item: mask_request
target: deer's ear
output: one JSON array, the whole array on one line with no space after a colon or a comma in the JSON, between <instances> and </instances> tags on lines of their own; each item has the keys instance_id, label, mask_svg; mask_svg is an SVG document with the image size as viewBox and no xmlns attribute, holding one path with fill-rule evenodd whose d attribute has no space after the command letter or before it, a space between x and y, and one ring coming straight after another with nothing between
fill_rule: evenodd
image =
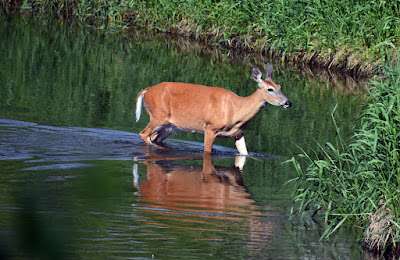
<instances>
[{"instance_id":1,"label":"deer's ear","mask_svg":"<svg viewBox=\"0 0 400 260\"><path fill-rule=\"evenodd\" d=\"M266 68L266 72L265 79L271 79L273 70L271 65L268 63Z\"/></svg>"},{"instance_id":2,"label":"deer's ear","mask_svg":"<svg viewBox=\"0 0 400 260\"><path fill-rule=\"evenodd\" d=\"M254 67L252 71L252 76L255 81L259 83L262 81L261 76L262 78L262 74L260 70L258 69L260 68Z\"/></svg>"}]
</instances>

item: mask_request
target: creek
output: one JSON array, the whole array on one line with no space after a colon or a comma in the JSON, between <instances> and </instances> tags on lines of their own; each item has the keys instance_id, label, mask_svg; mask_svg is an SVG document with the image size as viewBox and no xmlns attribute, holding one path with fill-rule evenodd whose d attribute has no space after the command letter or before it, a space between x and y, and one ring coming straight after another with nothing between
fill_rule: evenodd
<instances>
[{"instance_id":1,"label":"creek","mask_svg":"<svg viewBox=\"0 0 400 260\"><path fill-rule=\"evenodd\" d=\"M225 88L246 97L258 87L251 77L251 65L212 54L195 45L185 48L172 40L133 35L127 38L118 34L106 35L74 25L2 15L0 16L0 256L48 258L154 259L248 259L269 259L364 258L356 239L359 229L345 228L328 241L320 240L324 227L323 220L289 218L294 184L285 184L297 175L291 165L282 163L302 149L311 154L318 149L318 143L335 142L336 133L331 114L336 106L335 119L343 136L351 135L361 104L355 95L336 90L331 84L290 71L287 67L274 65L273 79L294 104L289 110L267 105L249 124L245 134L248 149L254 154L246 160L242 172L234 165L239 159L232 139L217 138L212 156L202 156L203 135L178 132L166 140L167 150L160 151L144 144L137 134L148 124L148 117L143 111L141 120L135 124L135 97L141 89L166 81L186 82Z\"/></svg>"}]
</instances>

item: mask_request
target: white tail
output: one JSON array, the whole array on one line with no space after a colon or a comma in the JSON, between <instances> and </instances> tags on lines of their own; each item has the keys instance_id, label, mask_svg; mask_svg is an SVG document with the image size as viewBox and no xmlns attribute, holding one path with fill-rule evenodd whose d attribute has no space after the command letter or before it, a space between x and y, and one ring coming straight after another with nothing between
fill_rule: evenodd
<instances>
[{"instance_id":1,"label":"white tail","mask_svg":"<svg viewBox=\"0 0 400 260\"><path fill-rule=\"evenodd\" d=\"M144 95L146 92L146 90L142 92L141 93L140 97L139 95L136 102L136 122L138 122L140 118L141 114L142 103L144 96Z\"/></svg>"},{"instance_id":2,"label":"white tail","mask_svg":"<svg viewBox=\"0 0 400 260\"><path fill-rule=\"evenodd\" d=\"M136 117L139 121L141 111L142 101L144 100L146 110L150 117L150 121L146 128L140 133L141 138L147 143L155 146L161 148L160 143L177 129L200 132L205 134L204 141L204 152L209 153L212 151L213 142L217 136L224 136L233 137L237 148L240 154L244 155L248 155L244 137L244 131L249 121L268 103L285 108L289 108L292 104L290 100L283 94L279 85L272 81L271 77L272 73L272 69L271 65L267 64L265 80L261 79L262 75L261 71L256 67L253 68L252 75L253 79L258 83L258 89L251 95L247 97L242 97L238 96L232 92L221 88L184 83L172 82L164 82L141 91L137 96Z\"/></svg>"}]
</instances>

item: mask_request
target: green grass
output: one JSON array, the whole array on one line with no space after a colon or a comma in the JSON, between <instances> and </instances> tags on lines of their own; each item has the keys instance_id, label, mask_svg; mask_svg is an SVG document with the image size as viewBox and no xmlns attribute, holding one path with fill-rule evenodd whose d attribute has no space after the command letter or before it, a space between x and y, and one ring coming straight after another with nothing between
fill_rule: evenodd
<instances>
[{"instance_id":1,"label":"green grass","mask_svg":"<svg viewBox=\"0 0 400 260\"><path fill-rule=\"evenodd\" d=\"M126 28L144 28L148 30L184 34L212 44L228 47L252 48L257 47L271 54L306 62L318 62L324 66L356 71L365 70L370 71L388 55L393 55L393 47L398 45L400 38L400 2L379 0L365 1L344 0L340 1L320 0L274 0L270 1L260 0L253 1L209 0L196 1L166 0L110 0L106 1L82 0L60 0L12 1L0 0L1 4L11 10L19 10L78 20L99 28L115 29Z\"/></svg>"},{"instance_id":2,"label":"green grass","mask_svg":"<svg viewBox=\"0 0 400 260\"><path fill-rule=\"evenodd\" d=\"M400 35L400 4L397 0L392 2L374 1L354 1L350 0L338 1L321 0L305 1L282 0L266 1L231 1L227 0L219 1L208 0L202 1L185 1L150 0L146 1L136 1L133 10L139 9L137 19L149 27L166 31L181 31L195 34L195 37L200 37L204 34L218 35L218 41L224 45L234 46L239 39L251 47L256 45L267 46L269 52L289 56L305 52L311 54L302 58L309 59L313 56L325 57L331 65L339 64L349 57L355 61L347 62L349 66L356 63L355 59L371 62L378 60L391 51L389 45L383 43L398 43Z\"/></svg>"},{"instance_id":3,"label":"green grass","mask_svg":"<svg viewBox=\"0 0 400 260\"><path fill-rule=\"evenodd\" d=\"M366 229L378 224L373 222L374 213L383 213L387 225L380 231L382 236L386 234L388 239L380 247L378 251L383 252L389 247L396 246L400 241L400 85L400 67L393 65L381 67L386 74L386 78L382 80L372 80L367 105L361 116L359 129L355 133L350 142L345 142L340 133L340 128L336 125L338 137L337 144L328 143L320 148L313 156L304 152L297 157L290 159L297 171L298 176L294 181L299 185L294 197L298 204L293 209L293 213L305 213L312 210L314 214L322 214L327 226L322 238L328 238L346 222L353 222L363 225ZM374 235L365 231L366 236ZM331 116L334 120L334 111Z\"/></svg>"}]
</instances>

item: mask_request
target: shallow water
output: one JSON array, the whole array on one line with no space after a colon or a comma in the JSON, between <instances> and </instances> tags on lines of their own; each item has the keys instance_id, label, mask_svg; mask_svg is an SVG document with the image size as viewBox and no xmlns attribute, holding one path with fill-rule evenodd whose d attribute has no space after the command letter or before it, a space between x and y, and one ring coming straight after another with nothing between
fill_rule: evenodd
<instances>
[{"instance_id":1,"label":"shallow water","mask_svg":"<svg viewBox=\"0 0 400 260\"><path fill-rule=\"evenodd\" d=\"M169 149L160 151L144 144L136 134L148 123L148 117L142 114L142 118L136 125L134 118L134 100L140 89L165 81L179 81L224 87L244 96L249 95L255 90L256 84L251 78L251 66L217 58L194 47L184 53L173 42L135 37L126 39L120 35L104 36L77 27L9 17L1 15L0 62L0 170L0 256L68 258L147 258L166 259L171 258L228 259L252 258L257 259L362 258L363 254L356 241L357 230L351 229L341 232L328 242L318 241L323 231L323 221L289 219L293 185L283 185L296 175L291 165L281 163L299 150L297 145L309 152L317 148L316 142L334 141L336 133L333 127L331 112L337 104L335 117L343 135L350 134L359 110L355 97L335 92L329 84L322 84L276 66L273 78L293 102L293 107L286 110L268 105L250 124L245 134L248 148L253 153L250 158L237 157L232 139L217 138L212 156L202 156L202 135L182 133L173 135L165 141Z\"/></svg>"}]
</instances>

